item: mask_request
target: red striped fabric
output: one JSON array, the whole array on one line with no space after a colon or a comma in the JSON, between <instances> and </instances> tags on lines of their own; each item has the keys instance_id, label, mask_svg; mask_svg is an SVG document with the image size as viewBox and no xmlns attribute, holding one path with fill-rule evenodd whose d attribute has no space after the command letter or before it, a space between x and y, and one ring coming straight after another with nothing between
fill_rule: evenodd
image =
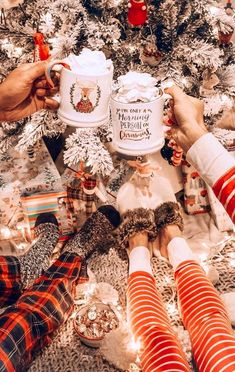
<instances>
[{"instance_id":1,"label":"red striped fabric","mask_svg":"<svg viewBox=\"0 0 235 372\"><path fill-rule=\"evenodd\" d=\"M178 291L183 321L190 334L194 356L199 370L199 372L235 372L235 338L224 306L217 292L206 276L200 265L193 261L184 261L177 269L175 275ZM132 331L136 339L140 339L141 345L140 358L143 372L149 372L162 371L166 372L179 371L190 371L190 369L180 345L171 327L170 322L161 300L160 295L156 288L154 279L149 273L138 271L130 275L128 283L127 297L128 309L128 314Z\"/></svg>"},{"instance_id":2,"label":"red striped fabric","mask_svg":"<svg viewBox=\"0 0 235 372\"><path fill-rule=\"evenodd\" d=\"M235 206L235 167L231 168L226 174L219 178L219 179L212 188L216 196L223 205L225 208L227 212L232 219L235 224L235 212L234 214Z\"/></svg>"},{"instance_id":3,"label":"red striped fabric","mask_svg":"<svg viewBox=\"0 0 235 372\"><path fill-rule=\"evenodd\" d=\"M223 303L220 298L217 291L207 277L199 264L193 261L187 261L180 264L176 271L175 276L178 289L178 294L182 313L183 321L190 334L194 355L199 371L204 372L235 372L235 337Z\"/></svg>"},{"instance_id":4,"label":"red striped fabric","mask_svg":"<svg viewBox=\"0 0 235 372\"><path fill-rule=\"evenodd\" d=\"M179 343L173 331L168 317L159 294L155 285L155 280L149 273L143 272L136 272L131 274L128 281L127 298L128 314L130 321L131 328L136 340L139 339L141 343L141 349L140 356L143 372L163 371L178 371L182 372L190 370L189 366Z\"/></svg>"}]
</instances>

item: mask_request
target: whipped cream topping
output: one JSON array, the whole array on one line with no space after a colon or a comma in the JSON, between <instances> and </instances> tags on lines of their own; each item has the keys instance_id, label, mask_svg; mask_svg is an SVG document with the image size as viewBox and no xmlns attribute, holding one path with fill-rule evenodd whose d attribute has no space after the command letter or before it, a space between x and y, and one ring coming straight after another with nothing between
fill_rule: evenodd
<instances>
[{"instance_id":1,"label":"whipped cream topping","mask_svg":"<svg viewBox=\"0 0 235 372\"><path fill-rule=\"evenodd\" d=\"M109 59L107 60L104 53L101 51L93 51L85 47L77 57L75 54L70 54L64 61L69 64L72 71L79 74L88 75L100 75L112 71L113 67L112 61Z\"/></svg>"},{"instance_id":2,"label":"whipped cream topping","mask_svg":"<svg viewBox=\"0 0 235 372\"><path fill-rule=\"evenodd\" d=\"M114 85L113 98L118 101L124 103L143 102L147 102L151 101L155 99L160 96L160 91L158 87L156 87L157 79L153 77L147 73L142 73L131 71L126 74L121 76L117 79L117 83Z\"/></svg>"}]
</instances>

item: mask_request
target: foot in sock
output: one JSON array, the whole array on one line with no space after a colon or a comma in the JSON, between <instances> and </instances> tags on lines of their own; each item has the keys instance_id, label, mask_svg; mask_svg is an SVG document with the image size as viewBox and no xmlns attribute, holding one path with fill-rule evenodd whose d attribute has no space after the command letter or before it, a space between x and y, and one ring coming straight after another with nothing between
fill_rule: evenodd
<instances>
[{"instance_id":1,"label":"foot in sock","mask_svg":"<svg viewBox=\"0 0 235 372\"><path fill-rule=\"evenodd\" d=\"M162 257L168 258L167 247L170 241L175 237L182 237L183 225L183 219L181 214L179 205L174 202L165 202L159 206L154 210L156 231L157 233L157 237L153 244L153 252L154 256L159 256L158 252L160 252Z\"/></svg>"},{"instance_id":2,"label":"foot in sock","mask_svg":"<svg viewBox=\"0 0 235 372\"><path fill-rule=\"evenodd\" d=\"M77 254L83 258L87 258L97 249L102 252L106 252L112 243L112 231L119 226L120 222L120 214L113 206L109 205L105 205L100 207L99 207L97 211L92 214L86 221L79 231L65 246L64 251L68 251L73 252Z\"/></svg>"},{"instance_id":3,"label":"foot in sock","mask_svg":"<svg viewBox=\"0 0 235 372\"><path fill-rule=\"evenodd\" d=\"M156 231L155 222L154 211L150 209L140 208L135 208L137 209L129 210L122 215L122 221L115 233L118 241L118 247L124 249L128 249L130 239L137 234L144 232L146 232L149 240L153 240L156 236L155 229Z\"/></svg>"},{"instance_id":4,"label":"foot in sock","mask_svg":"<svg viewBox=\"0 0 235 372\"><path fill-rule=\"evenodd\" d=\"M43 213L38 216L35 225L34 234L35 232L35 240L30 248L28 252L21 256L17 257L20 264L21 280L23 288L29 287L32 282L36 279L49 267L50 263L50 259L54 249L58 241L59 237L59 233L58 222L56 218L53 214L49 213Z\"/></svg>"},{"instance_id":5,"label":"foot in sock","mask_svg":"<svg viewBox=\"0 0 235 372\"><path fill-rule=\"evenodd\" d=\"M148 233L145 231L141 231L143 232L138 232L130 237L129 240L129 245L127 249L128 254L130 254L133 249L139 246L143 246L147 248L148 248L149 244L148 239Z\"/></svg>"},{"instance_id":6,"label":"foot in sock","mask_svg":"<svg viewBox=\"0 0 235 372\"><path fill-rule=\"evenodd\" d=\"M168 259L168 251L167 249L168 245L173 238L178 237L182 237L182 233L178 226L171 224L173 225L168 225L164 227L159 230L158 235L156 239L153 243L153 252L154 256L158 256L157 251L160 251L161 256Z\"/></svg>"}]
</instances>

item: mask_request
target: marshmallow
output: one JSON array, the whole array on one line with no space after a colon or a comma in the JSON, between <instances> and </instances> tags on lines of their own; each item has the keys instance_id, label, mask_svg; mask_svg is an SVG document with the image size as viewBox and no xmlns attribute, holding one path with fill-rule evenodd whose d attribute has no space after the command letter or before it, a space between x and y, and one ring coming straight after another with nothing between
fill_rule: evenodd
<instances>
[{"instance_id":1,"label":"marshmallow","mask_svg":"<svg viewBox=\"0 0 235 372\"><path fill-rule=\"evenodd\" d=\"M152 101L157 98L160 94L159 88L156 87L157 81L154 77L147 73L142 73L130 71L125 75L120 76L117 80L117 82L114 86L114 98L120 102L124 103L139 102L139 101L144 102L148 102Z\"/></svg>"},{"instance_id":2,"label":"marshmallow","mask_svg":"<svg viewBox=\"0 0 235 372\"><path fill-rule=\"evenodd\" d=\"M84 48L81 53L77 56L73 54L71 54L65 59L66 63L68 63L71 69L74 73L85 75L101 75L108 72L112 69L112 62L111 60L107 60L103 52L99 51L93 51L87 48Z\"/></svg>"}]
</instances>

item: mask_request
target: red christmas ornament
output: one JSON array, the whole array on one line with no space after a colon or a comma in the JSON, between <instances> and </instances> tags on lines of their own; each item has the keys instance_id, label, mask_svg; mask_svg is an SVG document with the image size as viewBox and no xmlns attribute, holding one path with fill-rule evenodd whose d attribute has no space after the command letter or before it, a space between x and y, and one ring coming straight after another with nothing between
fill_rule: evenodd
<instances>
[{"instance_id":1,"label":"red christmas ornament","mask_svg":"<svg viewBox=\"0 0 235 372\"><path fill-rule=\"evenodd\" d=\"M147 21L147 9L146 2L142 0L130 0L128 4L128 9L129 7L128 14L128 21L131 26L136 26L134 27L141 26Z\"/></svg>"},{"instance_id":2,"label":"red christmas ornament","mask_svg":"<svg viewBox=\"0 0 235 372\"><path fill-rule=\"evenodd\" d=\"M173 166L180 166L182 161L183 153L183 149L174 141L176 140L170 139L168 146L172 148L173 150L173 154L171 158L171 162Z\"/></svg>"},{"instance_id":3,"label":"red christmas ornament","mask_svg":"<svg viewBox=\"0 0 235 372\"><path fill-rule=\"evenodd\" d=\"M227 3L225 4L225 8L224 8L227 15L233 15L233 11L234 13L232 5L232 0L227 0Z\"/></svg>"},{"instance_id":4,"label":"red christmas ornament","mask_svg":"<svg viewBox=\"0 0 235 372\"><path fill-rule=\"evenodd\" d=\"M44 41L44 36L42 33L38 32L36 32L33 36L34 41L35 45L34 56L34 62L41 60L41 61L46 60L50 57L50 51L49 47Z\"/></svg>"}]
</instances>

